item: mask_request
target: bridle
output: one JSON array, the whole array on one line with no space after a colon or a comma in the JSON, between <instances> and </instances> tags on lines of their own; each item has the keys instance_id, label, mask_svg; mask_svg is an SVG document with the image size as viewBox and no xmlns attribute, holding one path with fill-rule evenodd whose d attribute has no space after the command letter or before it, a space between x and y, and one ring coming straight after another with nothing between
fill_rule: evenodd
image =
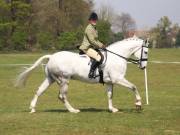
<instances>
[{"instance_id":1,"label":"bridle","mask_svg":"<svg viewBox=\"0 0 180 135\"><path fill-rule=\"evenodd\" d=\"M148 60L147 56L145 59L143 56L144 48L148 48L148 43L149 45L148 40L145 40L145 41L142 46L141 49L141 56L139 60L139 64L141 68L142 64L142 62L147 62ZM149 52L144 52L147 53Z\"/></svg>"},{"instance_id":2,"label":"bridle","mask_svg":"<svg viewBox=\"0 0 180 135\"><path fill-rule=\"evenodd\" d=\"M125 59L125 60L134 64L139 64L141 67L142 62L147 61L149 60L147 58L143 58L143 56L144 48L148 48L148 40L146 40L143 42L143 46L142 44L141 48L140 47L137 51L140 49L141 49L141 56L140 59L127 58L123 56L109 50L105 48L104 50L103 48L103 50L111 53L121 58Z\"/></svg>"}]
</instances>

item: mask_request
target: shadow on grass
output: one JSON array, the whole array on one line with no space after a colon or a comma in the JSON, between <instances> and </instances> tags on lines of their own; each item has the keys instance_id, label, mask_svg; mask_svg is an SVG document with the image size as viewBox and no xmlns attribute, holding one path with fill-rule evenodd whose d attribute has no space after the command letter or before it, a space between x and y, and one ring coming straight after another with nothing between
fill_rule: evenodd
<instances>
[{"instance_id":1,"label":"shadow on grass","mask_svg":"<svg viewBox=\"0 0 180 135\"><path fill-rule=\"evenodd\" d=\"M142 108L139 110L135 108L122 108L124 109L119 109L119 112L126 113L126 114L139 113L140 114L144 112L144 109Z\"/></svg>"},{"instance_id":2,"label":"shadow on grass","mask_svg":"<svg viewBox=\"0 0 180 135\"><path fill-rule=\"evenodd\" d=\"M95 108L84 108L79 110L82 112L108 112L108 110L107 109Z\"/></svg>"},{"instance_id":3,"label":"shadow on grass","mask_svg":"<svg viewBox=\"0 0 180 135\"><path fill-rule=\"evenodd\" d=\"M79 110L81 111L79 112L108 112L108 110L106 109L92 108L84 108ZM42 112L50 112L61 113L65 113L70 112L68 110L64 109L51 109L49 110L45 110Z\"/></svg>"},{"instance_id":4,"label":"shadow on grass","mask_svg":"<svg viewBox=\"0 0 180 135\"><path fill-rule=\"evenodd\" d=\"M45 112L50 112L59 113L63 113L68 112L68 110L62 109L51 109L49 110L36 110L36 113L40 112L38 113ZM28 112L29 114L30 110L25 110L21 112Z\"/></svg>"},{"instance_id":5,"label":"shadow on grass","mask_svg":"<svg viewBox=\"0 0 180 135\"><path fill-rule=\"evenodd\" d=\"M82 108L81 107L80 112L94 112L92 113L101 112L107 112L111 113L108 109L96 108ZM137 110L134 108L127 108L123 109L119 109L119 112L116 113L142 113L143 112L143 108L142 110ZM68 110L64 109L52 109L48 110L41 111L43 112L48 112L61 113L65 113L70 112Z\"/></svg>"},{"instance_id":6,"label":"shadow on grass","mask_svg":"<svg viewBox=\"0 0 180 135\"><path fill-rule=\"evenodd\" d=\"M61 113L65 113L70 112L68 110L64 109L51 109L49 110L45 110L42 112L48 112Z\"/></svg>"}]
</instances>

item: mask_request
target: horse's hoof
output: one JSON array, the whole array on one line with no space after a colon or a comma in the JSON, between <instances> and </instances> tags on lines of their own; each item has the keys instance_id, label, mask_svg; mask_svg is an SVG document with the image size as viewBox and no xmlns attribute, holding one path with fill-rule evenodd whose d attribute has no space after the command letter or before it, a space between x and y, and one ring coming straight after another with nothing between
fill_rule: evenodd
<instances>
[{"instance_id":1,"label":"horse's hoof","mask_svg":"<svg viewBox=\"0 0 180 135\"><path fill-rule=\"evenodd\" d=\"M31 111L29 113L31 114L36 112L36 110L35 109L31 109Z\"/></svg>"},{"instance_id":2,"label":"horse's hoof","mask_svg":"<svg viewBox=\"0 0 180 135\"><path fill-rule=\"evenodd\" d=\"M136 109L137 111L141 111L142 109L143 108L139 105L136 105Z\"/></svg>"},{"instance_id":3,"label":"horse's hoof","mask_svg":"<svg viewBox=\"0 0 180 135\"><path fill-rule=\"evenodd\" d=\"M115 113L119 111L118 109L114 108L113 108L109 110L111 111L109 112Z\"/></svg>"},{"instance_id":4,"label":"horse's hoof","mask_svg":"<svg viewBox=\"0 0 180 135\"><path fill-rule=\"evenodd\" d=\"M81 111L78 109L73 109L75 110L70 110L71 113L79 113Z\"/></svg>"},{"instance_id":5,"label":"horse's hoof","mask_svg":"<svg viewBox=\"0 0 180 135\"><path fill-rule=\"evenodd\" d=\"M137 100L135 104L136 105L136 109L137 111L141 111L141 108L142 104L140 100Z\"/></svg>"}]
</instances>

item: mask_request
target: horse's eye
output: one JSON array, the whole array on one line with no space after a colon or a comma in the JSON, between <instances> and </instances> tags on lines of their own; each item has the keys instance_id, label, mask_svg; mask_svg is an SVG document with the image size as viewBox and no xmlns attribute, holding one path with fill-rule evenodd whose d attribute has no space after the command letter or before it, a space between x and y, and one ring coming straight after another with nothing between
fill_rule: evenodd
<instances>
[{"instance_id":1,"label":"horse's eye","mask_svg":"<svg viewBox=\"0 0 180 135\"><path fill-rule=\"evenodd\" d=\"M144 53L147 54L149 53L145 51Z\"/></svg>"}]
</instances>

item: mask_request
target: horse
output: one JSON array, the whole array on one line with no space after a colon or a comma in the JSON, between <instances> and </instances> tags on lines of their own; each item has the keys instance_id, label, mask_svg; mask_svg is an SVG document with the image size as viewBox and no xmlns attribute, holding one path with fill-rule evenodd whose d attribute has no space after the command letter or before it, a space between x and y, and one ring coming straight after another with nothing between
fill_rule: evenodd
<instances>
[{"instance_id":1,"label":"horse","mask_svg":"<svg viewBox=\"0 0 180 135\"><path fill-rule=\"evenodd\" d=\"M17 77L16 83L16 87L20 86L25 85L26 81L33 70L43 63L46 58L48 60L45 66L45 73L46 77L36 92L30 104L30 113L36 112L35 108L37 103L38 97L42 95L47 89L50 85L56 82L60 87L58 98L62 101L66 108L69 112L77 113L81 111L72 107L68 100L67 95L68 87L70 79L78 80L94 84L99 82L100 75L99 77L97 74L96 78L88 78L88 74L90 69L91 64L90 59L87 55L80 55L76 53L68 51L62 51L49 55L45 55L41 57L30 67L26 69ZM132 37L113 43L107 47L105 52L102 53L106 56L102 65L102 70L104 74L103 79L106 86L107 95L108 99L108 107L109 111L114 113L119 111L113 105L112 99L113 97L113 85L115 84L124 86L130 89L135 95L136 101L135 99L135 104L137 108L141 109L142 104L141 101L141 97L136 86L132 83L128 81L125 77L127 66L128 60L138 64L139 68L143 69L147 67L148 49L148 42L137 37ZM131 56L135 56L136 60L131 58ZM98 71L95 73L98 74Z\"/></svg>"}]
</instances>

